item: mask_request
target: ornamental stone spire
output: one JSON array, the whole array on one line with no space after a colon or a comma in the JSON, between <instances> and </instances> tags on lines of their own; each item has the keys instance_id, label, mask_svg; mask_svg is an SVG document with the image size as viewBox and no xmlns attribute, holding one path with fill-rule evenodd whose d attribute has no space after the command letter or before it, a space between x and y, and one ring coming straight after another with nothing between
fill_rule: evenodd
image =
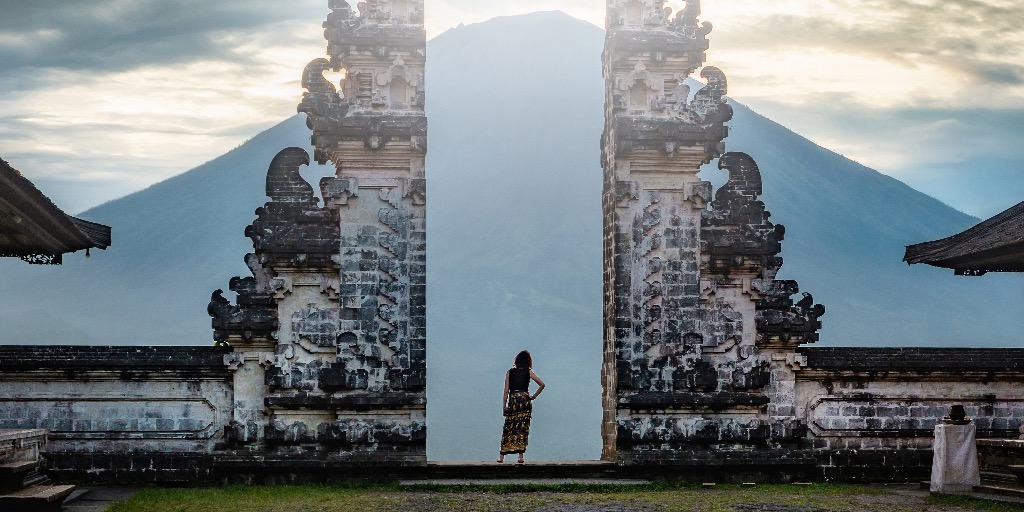
<instances>
[{"instance_id":1,"label":"ornamental stone spire","mask_svg":"<svg viewBox=\"0 0 1024 512\"><path fill-rule=\"evenodd\" d=\"M771 223L761 200L761 177L755 161L744 153L725 153L726 124L732 117L725 73L707 65L699 73L704 84L688 78L704 64L711 24L699 21L700 1L691 0L676 14L661 0L608 0L604 74L606 82L606 123L603 138L604 196L604 264L603 458L624 463L688 463L705 458L720 459L730 452L748 453L798 444L807 428L795 418L795 379L790 368L798 344L816 341L823 308L807 296L796 306L790 297L798 291L795 281L776 281L784 228ZM714 194L710 183L697 176L702 165L715 161L729 173L729 181Z\"/></svg>"},{"instance_id":2,"label":"ornamental stone spire","mask_svg":"<svg viewBox=\"0 0 1024 512\"><path fill-rule=\"evenodd\" d=\"M228 441L239 450L298 459L329 460L336 463L426 464L425 186L424 168L427 128L424 106L425 37L422 0L365 0L353 8L345 0L329 0L331 12L324 25L328 56L308 63L301 82L306 91L297 111L306 115L316 162L334 164L337 174L319 182L323 205L298 170L311 161L306 149L286 148L272 161L267 177L268 203L257 210L258 217L245 233L253 240L254 252L245 258L253 276L232 279L230 288L239 296L233 305L217 290L209 306L216 341L235 348L225 361L235 372L235 408ZM345 76L339 83L330 82L323 73L330 70Z\"/></svg>"}]
</instances>

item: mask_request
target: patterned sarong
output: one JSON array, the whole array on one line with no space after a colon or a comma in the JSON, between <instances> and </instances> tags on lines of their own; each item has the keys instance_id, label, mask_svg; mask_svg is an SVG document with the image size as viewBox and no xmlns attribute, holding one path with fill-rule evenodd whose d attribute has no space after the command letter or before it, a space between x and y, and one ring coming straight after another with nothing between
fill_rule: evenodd
<instances>
[{"instance_id":1,"label":"patterned sarong","mask_svg":"<svg viewBox=\"0 0 1024 512\"><path fill-rule=\"evenodd\" d=\"M532 416L532 401L528 392L515 392L509 394L508 411L505 417L500 453L505 454L523 453L527 449L530 424Z\"/></svg>"}]
</instances>

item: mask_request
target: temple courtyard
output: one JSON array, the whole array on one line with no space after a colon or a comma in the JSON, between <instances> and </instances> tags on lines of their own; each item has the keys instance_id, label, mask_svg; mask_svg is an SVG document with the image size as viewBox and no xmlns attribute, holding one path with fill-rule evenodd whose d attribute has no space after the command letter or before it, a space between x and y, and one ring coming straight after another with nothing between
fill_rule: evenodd
<instances>
[{"instance_id":1,"label":"temple courtyard","mask_svg":"<svg viewBox=\"0 0 1024 512\"><path fill-rule=\"evenodd\" d=\"M544 375L571 374L584 352L556 342L555 331L531 325L541 317L560 323L570 313L587 319L594 331L557 330L597 355L589 376L565 380L563 405L539 401L529 464L492 463L495 443L480 449L460 446L497 441L469 418L499 415L497 392L489 403L428 400L426 25L423 0L329 0L326 22L308 27L328 45L304 67L298 112L307 117L300 143L276 141L263 157L246 159L245 179L223 179L216 205L241 197L240 181L265 180L264 195L237 201L254 215L207 240L251 239L231 256L246 272L204 281L191 274L216 258L194 257L187 272L160 272L193 281L186 309L210 316L204 339L188 339L174 323L171 345L116 345L106 330L92 342L77 330L61 331L44 345L0 344L0 511L305 511L309 510L770 511L782 512L1024 510L1024 352L1017 332L995 341L973 328L953 344L920 338L935 318L973 304L958 292L950 307L896 314L894 325L914 335L868 336L859 325L881 322L881 298L901 287L881 278L867 290L871 312L846 329L868 346L847 346L834 338L817 348L826 311L820 281L804 289L783 270L783 242L790 236L793 252L824 261L824 276L841 267L856 268L858 287L879 265L854 265L847 252L888 252L891 263L929 264L975 280L988 273L1024 271L1024 202L968 229L924 231L885 247L870 231L840 228L839 219L868 211L887 227L901 222L883 211L896 195L863 194L870 202L852 201L845 177L811 190L818 177L841 174L815 157L813 180L761 173L773 151L791 168L789 145L771 142L750 153L729 139L743 106L729 99L726 72L706 63L712 25L701 19L701 1L689 0L674 10L663 0L610 0L600 64L604 85L604 130L597 148L599 118L587 119L602 171L591 165L593 250L551 238L597 261L589 274L603 283L603 304L584 307L556 309L562 298L524 299L489 286L489 270L452 295L480 298L466 311L432 298L435 319L475 319L477 327L456 335L431 327L433 393L483 395L502 373L485 371L514 334L503 326L525 327ZM65 214L15 168L0 160L0 256L46 265L62 264L64 254L111 247L111 227ZM501 458L527 450L534 400L545 387L525 349L505 377ZM799 196L820 196L828 212L824 238L846 238L845 248L814 253L805 230L787 230L769 210ZM140 324L146 331L130 343L164 342L147 322L171 294L146 280L130 283L151 295L101 325ZM133 264L158 268L149 239L177 239L192 227L183 221L159 236L123 229L141 248ZM468 258L450 267L500 267L545 244L528 236L507 255ZM496 183L517 203L516 220L533 210L532 195L549 195L547 176L522 190ZM579 269L547 262L521 265L526 275L549 269L556 283ZM431 242L436 253L484 241L461 234ZM560 205L552 216L576 232L575 210ZM593 460L573 461L556 450L575 444ZM431 204L485 204L473 192ZM444 373L445 365L479 371L475 381ZM801 185L775 199L767 192L786 179ZM301 174L316 164L334 166L317 182ZM943 293L930 284L912 288L911 299ZM533 300L533 312L517 317L507 305ZM89 307L115 311L100 292ZM64 317L63 308L49 304L45 319ZM499 142L527 154L534 150L511 139ZM130 212L165 213L141 201ZM114 270L93 281L130 279ZM220 211L193 223L222 223ZM514 115L512 121L533 127L537 119ZM909 223L935 224L919 211ZM190 209L175 203L168 217ZM533 463L536 453L556 461Z\"/></svg>"}]
</instances>

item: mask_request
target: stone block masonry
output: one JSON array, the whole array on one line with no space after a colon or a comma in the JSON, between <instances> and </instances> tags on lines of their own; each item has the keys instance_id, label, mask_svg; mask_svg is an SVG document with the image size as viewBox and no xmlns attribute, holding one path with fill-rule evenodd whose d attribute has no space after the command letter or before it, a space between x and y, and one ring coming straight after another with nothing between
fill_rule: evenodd
<instances>
[{"instance_id":1,"label":"stone block masonry","mask_svg":"<svg viewBox=\"0 0 1024 512\"><path fill-rule=\"evenodd\" d=\"M927 480L930 474L934 428L948 415L952 405L964 405L967 415L976 427L978 439L1016 438L1024 421L1024 349L918 348L800 348L794 363L797 415L809 427L807 441L814 449L821 474L829 479L847 481L900 481Z\"/></svg>"},{"instance_id":2,"label":"stone block masonry","mask_svg":"<svg viewBox=\"0 0 1024 512\"><path fill-rule=\"evenodd\" d=\"M44 429L48 431L45 452L48 474L56 480L133 481L162 481L193 482L207 479L206 456L225 446L224 428L231 419L233 404L232 377L223 361L229 350L215 347L160 347L0 346L0 429Z\"/></svg>"}]
</instances>

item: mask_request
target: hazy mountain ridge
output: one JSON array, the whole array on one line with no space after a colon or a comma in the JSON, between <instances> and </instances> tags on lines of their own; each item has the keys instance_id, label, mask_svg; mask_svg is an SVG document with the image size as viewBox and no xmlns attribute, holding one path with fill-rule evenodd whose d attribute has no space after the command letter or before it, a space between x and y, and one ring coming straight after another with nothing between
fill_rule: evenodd
<instances>
[{"instance_id":1,"label":"hazy mountain ridge","mask_svg":"<svg viewBox=\"0 0 1024 512\"><path fill-rule=\"evenodd\" d=\"M490 457L499 439L501 376L518 349L529 348L548 387L536 413L531 449L538 458L593 458L599 451L601 319L601 176L599 142L603 125L602 30L560 13L535 13L452 29L429 42L427 112L430 122L428 225L428 329L430 456L437 459ZM902 264L903 245L949 236L977 221L899 182L819 147L734 101L735 115L726 147L753 155L764 173L764 200L775 221L787 226L782 277L795 279L827 307L821 343L871 345L1019 345L1024 320L1010 314L1024 306L1021 276L954 277L951 271ZM294 116L206 165L82 214L83 218L113 226L114 245L88 259L70 255L63 267L34 268L17 261L0 261L0 343L212 344L206 306L213 289L226 288L230 277L248 273L242 259L252 246L242 233L264 201L264 177L272 156L287 146L308 147L309 133L301 116ZM722 174L709 166L704 175L721 184ZM309 169L314 184L324 169Z\"/></svg>"}]
</instances>

